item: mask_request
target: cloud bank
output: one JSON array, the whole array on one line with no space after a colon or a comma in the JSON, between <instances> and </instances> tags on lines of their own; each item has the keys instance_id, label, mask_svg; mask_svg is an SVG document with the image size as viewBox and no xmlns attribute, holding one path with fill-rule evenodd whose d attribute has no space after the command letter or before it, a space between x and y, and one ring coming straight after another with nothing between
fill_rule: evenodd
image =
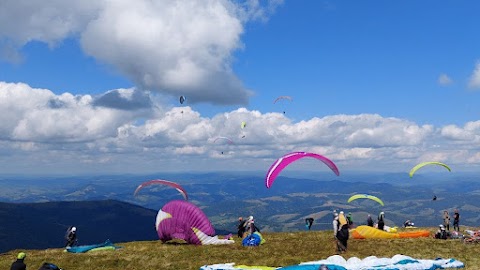
<instances>
[{"instance_id":1,"label":"cloud bank","mask_svg":"<svg viewBox=\"0 0 480 270\"><path fill-rule=\"evenodd\" d=\"M178 1L160 0L156 1L146 0L129 1L125 0L114 1L104 0L75 0L69 1L55 0L49 1L48 5L41 1L15 0L4 0L0 5L0 56L8 60L18 62L22 57L17 50L31 41L45 42L51 47L60 46L62 41L68 38L78 39L85 53L101 62L106 63L135 83L138 89L154 91L176 96L187 95L189 102L209 102L215 104L247 104L252 91L247 89L231 68L235 51L244 47L241 40L245 24L255 20L265 21L283 1L277 0L266 1L250 0L244 2L221 0L186 0Z\"/></svg>"},{"instance_id":2,"label":"cloud bank","mask_svg":"<svg viewBox=\"0 0 480 270\"><path fill-rule=\"evenodd\" d=\"M479 164L480 121L468 122L463 126L449 125L441 127L430 125L419 125L411 121L374 114L344 115L334 115L295 122L280 113L263 113L242 108L208 117L204 117L189 107L166 107L160 104L151 96L133 89L116 89L97 96L86 95L56 94L46 89L36 89L26 85L0 82L0 168L5 172L41 172L45 170L65 173L126 172L145 172L197 170L266 170L277 157L292 151L313 151L329 157L343 170L383 170L389 168L405 172L418 162L432 159L442 161L457 167L456 171ZM213 141L220 136L229 137L235 143L229 144L224 140ZM315 164L304 162L305 169L319 169ZM241 129L242 120L248 125Z\"/></svg>"}]
</instances>

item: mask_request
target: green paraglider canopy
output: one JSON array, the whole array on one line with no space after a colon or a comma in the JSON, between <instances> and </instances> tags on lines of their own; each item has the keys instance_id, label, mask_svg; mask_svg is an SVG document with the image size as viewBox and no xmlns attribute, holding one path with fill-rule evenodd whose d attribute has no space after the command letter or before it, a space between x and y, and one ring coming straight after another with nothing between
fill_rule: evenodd
<instances>
[{"instance_id":1,"label":"green paraglider canopy","mask_svg":"<svg viewBox=\"0 0 480 270\"><path fill-rule=\"evenodd\" d=\"M409 174L410 177L413 177L414 173L419 169L427 165L439 165L444 167L450 171L451 171L450 167L447 165L443 163L435 161L432 161L428 162L423 162L418 164L412 168Z\"/></svg>"},{"instance_id":2,"label":"green paraglider canopy","mask_svg":"<svg viewBox=\"0 0 480 270\"><path fill-rule=\"evenodd\" d=\"M364 199L369 199L377 202L381 205L384 206L384 204L382 200L375 196L366 194L357 194L350 197L347 202L349 203L354 200L363 198Z\"/></svg>"}]
</instances>

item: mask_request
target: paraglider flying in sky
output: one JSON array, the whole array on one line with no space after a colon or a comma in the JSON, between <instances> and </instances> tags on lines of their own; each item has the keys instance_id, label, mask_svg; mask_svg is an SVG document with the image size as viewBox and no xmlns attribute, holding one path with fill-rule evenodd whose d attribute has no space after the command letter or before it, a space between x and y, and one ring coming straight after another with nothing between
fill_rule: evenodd
<instances>
[{"instance_id":1,"label":"paraglider flying in sky","mask_svg":"<svg viewBox=\"0 0 480 270\"><path fill-rule=\"evenodd\" d=\"M283 169L293 162L297 161L299 159L306 157L311 157L321 161L326 165L339 177L339 171L336 165L329 159L321 155L315 153L303 152L293 152L283 156L275 161L271 166L267 172L265 180L265 184L267 188L270 188L277 177Z\"/></svg>"},{"instance_id":2,"label":"paraglider flying in sky","mask_svg":"<svg viewBox=\"0 0 480 270\"><path fill-rule=\"evenodd\" d=\"M369 199L374 201L380 204L380 205L384 206L384 204L382 200L375 196L366 194L357 194L350 197L347 202L349 203L355 200L360 199Z\"/></svg>"},{"instance_id":3,"label":"paraglider flying in sky","mask_svg":"<svg viewBox=\"0 0 480 270\"><path fill-rule=\"evenodd\" d=\"M437 165L445 167L448 171L451 171L450 167L447 165L443 163L434 161L429 161L431 162L423 162L418 164L412 168L409 174L410 177L413 177L414 173L421 168L428 165Z\"/></svg>"},{"instance_id":4,"label":"paraglider flying in sky","mask_svg":"<svg viewBox=\"0 0 480 270\"><path fill-rule=\"evenodd\" d=\"M241 124L242 134L242 138L245 138L245 135L243 131L247 125L248 124L244 121L242 121Z\"/></svg>"},{"instance_id":5,"label":"paraglider flying in sky","mask_svg":"<svg viewBox=\"0 0 480 270\"><path fill-rule=\"evenodd\" d=\"M151 180L144 182L138 186L134 192L134 196L136 196L140 190L147 186L158 184L169 186L174 188L179 192L181 193L185 200L188 200L188 195L184 188L178 184L174 182L168 181L167 180L155 179L156 180Z\"/></svg>"},{"instance_id":6,"label":"paraglider flying in sky","mask_svg":"<svg viewBox=\"0 0 480 270\"><path fill-rule=\"evenodd\" d=\"M280 101L293 101L293 98L290 96L280 96L276 98L273 103L275 104ZM283 110L283 114L285 114L285 110Z\"/></svg>"}]
</instances>

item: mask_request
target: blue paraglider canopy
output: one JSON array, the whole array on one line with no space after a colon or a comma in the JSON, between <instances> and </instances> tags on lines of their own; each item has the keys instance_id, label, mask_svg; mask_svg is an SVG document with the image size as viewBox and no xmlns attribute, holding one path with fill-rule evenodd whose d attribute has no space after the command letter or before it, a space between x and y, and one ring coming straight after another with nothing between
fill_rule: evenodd
<instances>
[{"instance_id":1,"label":"blue paraglider canopy","mask_svg":"<svg viewBox=\"0 0 480 270\"><path fill-rule=\"evenodd\" d=\"M245 246L259 246L261 242L261 239L259 235L255 233L247 236L242 240L242 245Z\"/></svg>"}]
</instances>

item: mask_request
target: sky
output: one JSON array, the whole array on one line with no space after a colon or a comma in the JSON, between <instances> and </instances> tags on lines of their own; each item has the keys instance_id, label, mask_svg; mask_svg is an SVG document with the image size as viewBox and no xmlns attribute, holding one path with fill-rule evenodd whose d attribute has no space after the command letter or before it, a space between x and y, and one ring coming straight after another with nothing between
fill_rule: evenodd
<instances>
[{"instance_id":1,"label":"sky","mask_svg":"<svg viewBox=\"0 0 480 270\"><path fill-rule=\"evenodd\" d=\"M480 167L480 37L477 33L480 22L478 1L423 1L243 0L152 0L120 1L98 0L46 1L2 0L0 6L0 174L71 174L218 171L266 171L277 158L294 151L314 152L329 158L343 171L367 171L408 172L415 164L425 161L439 161L449 164L453 172L477 171ZM286 169L297 170L328 171L327 167L315 160L302 159ZM180 95L187 98L182 105L179 101ZM440 168L426 168L434 172Z\"/></svg>"}]
</instances>

